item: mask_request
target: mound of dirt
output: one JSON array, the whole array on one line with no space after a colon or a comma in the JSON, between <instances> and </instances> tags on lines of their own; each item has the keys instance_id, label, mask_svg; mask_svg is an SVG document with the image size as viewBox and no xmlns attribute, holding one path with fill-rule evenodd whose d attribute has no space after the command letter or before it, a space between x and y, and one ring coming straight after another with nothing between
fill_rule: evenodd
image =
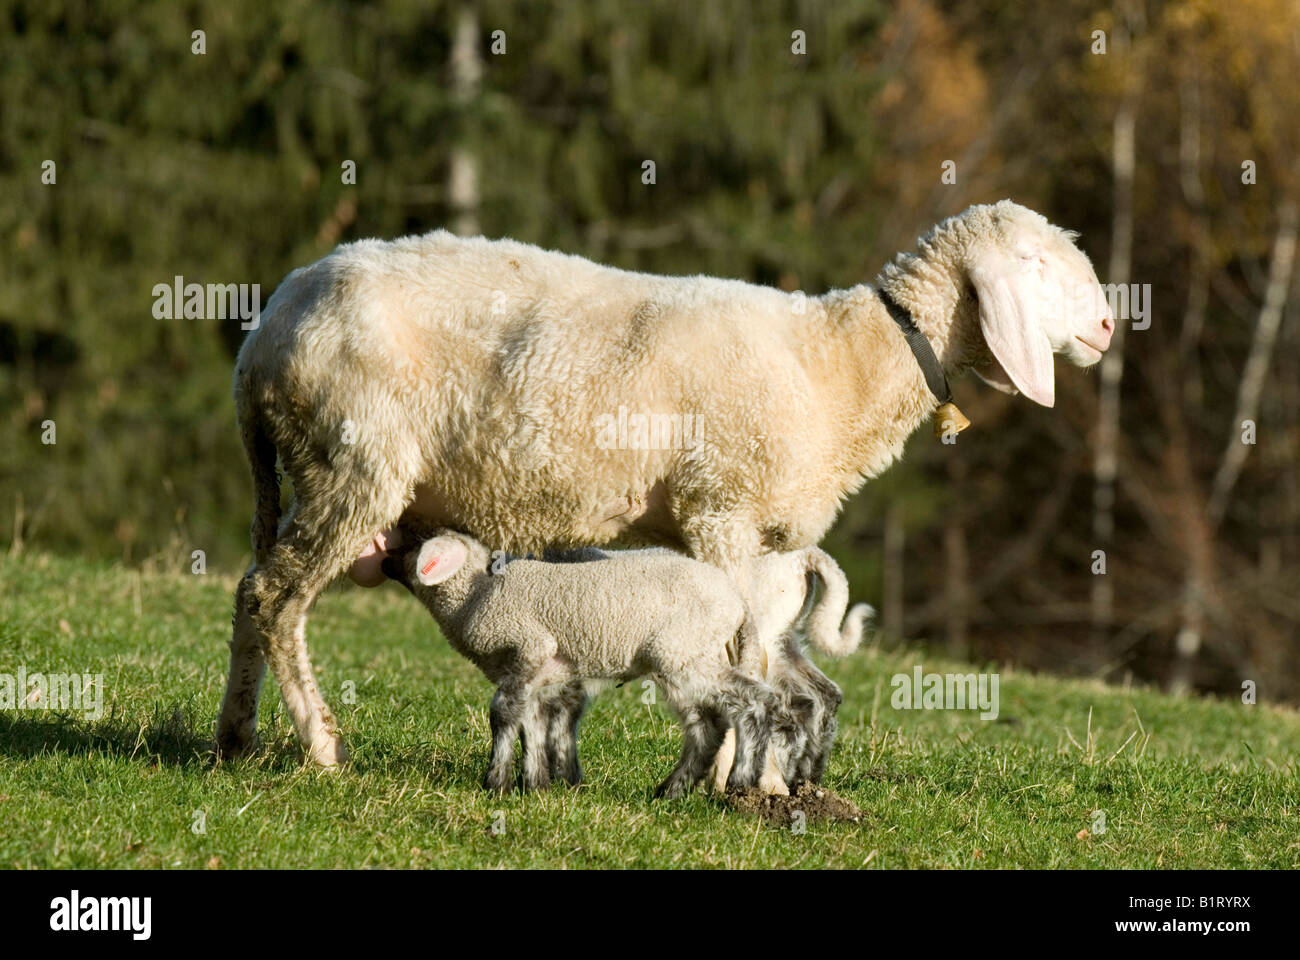
<instances>
[{"instance_id":1,"label":"mound of dirt","mask_svg":"<svg viewBox=\"0 0 1300 960\"><path fill-rule=\"evenodd\" d=\"M821 786L805 782L800 786L795 794L788 796L770 795L756 789L728 795L726 800L737 811L752 815L760 816L770 823L785 826L794 822L796 811L802 812L807 821L860 822L862 818L862 811L850 801Z\"/></svg>"}]
</instances>

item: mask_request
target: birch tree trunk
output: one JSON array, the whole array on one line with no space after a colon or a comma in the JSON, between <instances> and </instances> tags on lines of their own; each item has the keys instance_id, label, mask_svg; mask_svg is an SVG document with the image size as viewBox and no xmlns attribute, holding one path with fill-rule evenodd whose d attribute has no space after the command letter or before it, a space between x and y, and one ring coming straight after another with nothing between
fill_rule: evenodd
<instances>
[{"instance_id":1,"label":"birch tree trunk","mask_svg":"<svg viewBox=\"0 0 1300 960\"><path fill-rule=\"evenodd\" d=\"M1213 531L1203 511L1204 502L1194 470L1192 429L1198 421L1203 398L1198 352L1208 301L1209 275L1208 224L1205 217L1204 194L1200 178L1200 138L1201 110L1199 80L1193 60L1180 86L1180 120L1179 167L1181 188L1191 221L1187 298L1179 340L1178 367L1182 378L1178 391L1169 391L1163 400L1161 414L1168 421L1169 447L1167 462L1174 475L1176 523L1181 535L1180 554L1184 560L1184 576L1179 608L1179 623L1175 638L1175 662L1169 678L1169 689L1183 694L1192 688L1195 656L1205 631L1205 615L1213 572Z\"/></svg>"},{"instance_id":2,"label":"birch tree trunk","mask_svg":"<svg viewBox=\"0 0 1300 960\"><path fill-rule=\"evenodd\" d=\"M1181 189L1191 217L1193 234L1190 246L1188 293L1179 343L1179 360L1182 373L1182 406L1189 409L1194 423L1202 405L1203 393L1199 359L1197 351L1203 329L1209 291L1209 225L1206 215L1204 190L1201 181L1201 112L1200 79L1193 62L1190 76L1184 78L1180 88L1180 137L1179 148Z\"/></svg>"},{"instance_id":3,"label":"birch tree trunk","mask_svg":"<svg viewBox=\"0 0 1300 960\"><path fill-rule=\"evenodd\" d=\"M1094 466L1092 531L1095 547L1109 555L1113 546L1115 489L1118 466L1118 448L1124 351L1128 318L1117 316L1114 334L1101 364L1097 438ZM1133 216L1133 184L1135 164L1135 133L1138 93L1137 65L1132 60L1129 67L1135 75L1130 78L1113 120L1112 165L1114 187L1111 250L1106 281L1117 286L1130 283L1132 252ZM1100 649L1108 642L1114 620L1113 570L1108 564L1107 573L1093 576L1091 594L1091 621L1094 646Z\"/></svg>"},{"instance_id":4,"label":"birch tree trunk","mask_svg":"<svg viewBox=\"0 0 1300 960\"><path fill-rule=\"evenodd\" d=\"M471 2L461 7L457 19L451 55L451 64L453 91L457 104L466 111L478 96L483 69L479 51L479 28L476 6ZM479 204L478 167L472 148L463 140L452 147L450 162L448 192L452 215L451 230L461 236L474 235L481 232L478 216Z\"/></svg>"},{"instance_id":5,"label":"birch tree trunk","mask_svg":"<svg viewBox=\"0 0 1300 960\"><path fill-rule=\"evenodd\" d=\"M1242 442L1243 422L1257 420L1261 395L1292 280L1297 237L1297 205L1288 198L1279 205L1278 224L1271 253L1267 287L1257 322L1252 344L1239 387L1236 407L1228 440L1211 488L1209 514L1212 523L1216 525L1222 522L1232 489L1239 477L1249 451L1249 444Z\"/></svg>"}]
</instances>

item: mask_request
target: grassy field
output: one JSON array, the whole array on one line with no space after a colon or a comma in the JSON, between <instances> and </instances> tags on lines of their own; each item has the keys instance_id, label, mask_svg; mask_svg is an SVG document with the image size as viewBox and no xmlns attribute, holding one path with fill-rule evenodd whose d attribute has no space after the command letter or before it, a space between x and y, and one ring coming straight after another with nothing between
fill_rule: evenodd
<instances>
[{"instance_id":1,"label":"grassy field","mask_svg":"<svg viewBox=\"0 0 1300 960\"><path fill-rule=\"evenodd\" d=\"M143 576L118 568L42 556L0 560L0 672L103 673L105 714L98 721L37 708L0 711L0 867L726 867L1013 868L1161 867L1295 868L1300 860L1300 715L1288 709L1166 697L1159 692L1001 672L1001 715L995 723L958 711L897 711L890 706L890 677L920 662L915 652L864 650L827 670L845 689L841 734L825 783L863 808L861 823L810 823L802 834L740 814L706 793L671 802L650 802L650 791L674 763L679 743L675 722L663 708L642 704L639 684L609 691L595 702L583 726L584 786L527 796L490 797L477 787L487 759L487 682L438 637L428 616L398 588L333 590L320 600L308 630L323 692L338 714L355 759L351 770L330 774L301 768L274 682L264 685L261 724L265 753L252 761L213 766L206 750L223 687L233 579L219 576ZM926 657L926 672L979 670Z\"/></svg>"}]
</instances>

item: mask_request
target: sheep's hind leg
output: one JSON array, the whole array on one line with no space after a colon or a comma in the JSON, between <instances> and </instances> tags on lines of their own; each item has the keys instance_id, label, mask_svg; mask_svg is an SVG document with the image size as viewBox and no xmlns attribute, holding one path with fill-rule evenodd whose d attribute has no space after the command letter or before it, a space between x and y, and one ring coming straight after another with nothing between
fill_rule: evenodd
<instances>
[{"instance_id":1,"label":"sheep's hind leg","mask_svg":"<svg viewBox=\"0 0 1300 960\"><path fill-rule=\"evenodd\" d=\"M241 579L236 592L227 686L218 720L215 746L219 756L229 758L247 755L255 749L258 700L266 666L266 662L259 635L250 615L250 596L255 587L255 567Z\"/></svg>"},{"instance_id":2,"label":"sheep's hind leg","mask_svg":"<svg viewBox=\"0 0 1300 960\"><path fill-rule=\"evenodd\" d=\"M306 617L323 588L346 570L375 531L393 523L402 509L405 484L391 473L383 485L370 480L363 484L351 479L351 472L330 475L329 482L307 492L305 480L280 538L268 552L265 563L247 577L239 593L240 607L236 614L236 648L232 653L232 670L242 655L246 665L250 630L256 635L256 644L271 667L307 760L330 768L348 759L335 717L319 693L305 638ZM239 727L230 723L237 711L225 713L226 725L218 731L229 739ZM236 683L226 700L249 696L247 685Z\"/></svg>"}]
</instances>

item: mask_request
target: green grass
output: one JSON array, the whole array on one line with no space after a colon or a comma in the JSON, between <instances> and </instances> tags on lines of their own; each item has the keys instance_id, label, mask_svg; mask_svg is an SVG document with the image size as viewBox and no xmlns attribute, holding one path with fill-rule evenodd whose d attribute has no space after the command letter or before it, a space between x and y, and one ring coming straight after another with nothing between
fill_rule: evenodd
<instances>
[{"instance_id":1,"label":"green grass","mask_svg":"<svg viewBox=\"0 0 1300 960\"><path fill-rule=\"evenodd\" d=\"M487 682L438 637L428 616L398 588L333 590L319 601L308 631L323 693L337 712L355 761L350 770L329 774L303 768L273 680L264 686L260 729L266 749L258 759L213 767L205 751L223 688L233 579L219 576L154 576L45 556L0 560L0 671L103 673L105 715L98 721L42 710L0 710L0 867L666 867L1293 868L1300 864L1300 716L1292 710L1168 696L1156 692L1002 671L999 722L956 711L897 711L891 708L889 678L919 662L915 651L863 651L827 669L845 690L840 738L824 783L864 809L862 823L812 824L801 834L742 816L705 793L670 802L650 802L650 791L673 765L679 742L675 723L663 708L641 704L639 684L608 691L590 709L580 738L587 783L538 795L488 796L477 785L487 758ZM926 671L972 670L926 656ZM1095 823L1095 810L1105 813L1106 832L1078 837ZM193 831L200 810L205 831Z\"/></svg>"}]
</instances>

